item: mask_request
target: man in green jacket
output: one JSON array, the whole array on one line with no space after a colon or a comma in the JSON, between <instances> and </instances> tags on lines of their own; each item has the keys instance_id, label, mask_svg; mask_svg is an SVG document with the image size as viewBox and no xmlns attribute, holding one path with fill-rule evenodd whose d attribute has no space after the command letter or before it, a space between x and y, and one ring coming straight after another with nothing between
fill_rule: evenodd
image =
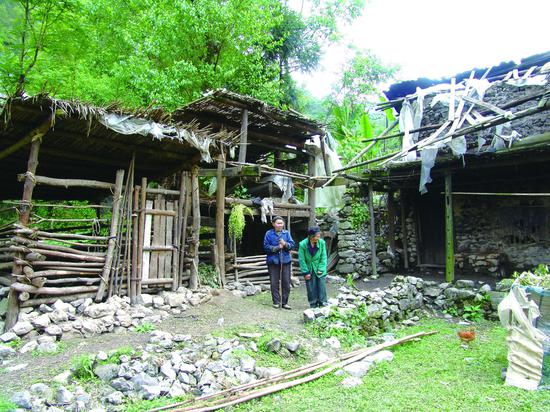
<instances>
[{"instance_id":1,"label":"man in green jacket","mask_svg":"<svg viewBox=\"0 0 550 412\"><path fill-rule=\"evenodd\" d=\"M321 238L320 227L311 227L308 231L308 237L299 243L299 264L301 272L306 282L307 296L311 308L326 306L328 305L327 298L325 277L327 273L327 259L326 242Z\"/></svg>"}]
</instances>

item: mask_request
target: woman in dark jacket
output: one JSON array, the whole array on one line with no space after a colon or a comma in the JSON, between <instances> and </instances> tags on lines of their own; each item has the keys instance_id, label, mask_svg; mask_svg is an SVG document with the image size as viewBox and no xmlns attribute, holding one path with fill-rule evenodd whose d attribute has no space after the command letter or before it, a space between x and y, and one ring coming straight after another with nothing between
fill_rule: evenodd
<instances>
[{"instance_id":1,"label":"woman in dark jacket","mask_svg":"<svg viewBox=\"0 0 550 412\"><path fill-rule=\"evenodd\" d=\"M292 308L288 305L288 301L290 290L291 266L291 260L290 251L295 245L289 231L284 229L284 220L279 216L275 216L272 220L273 229L268 230L264 237L264 249L267 255L267 261L268 271L270 278L271 293L274 308L279 308L282 304L282 308L290 310Z\"/></svg>"}]
</instances>

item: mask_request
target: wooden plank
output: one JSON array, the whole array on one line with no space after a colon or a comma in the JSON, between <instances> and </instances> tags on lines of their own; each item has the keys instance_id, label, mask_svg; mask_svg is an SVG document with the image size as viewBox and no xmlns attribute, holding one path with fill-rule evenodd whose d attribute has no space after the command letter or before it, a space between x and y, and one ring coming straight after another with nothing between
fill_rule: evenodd
<instances>
[{"instance_id":1,"label":"wooden plank","mask_svg":"<svg viewBox=\"0 0 550 412\"><path fill-rule=\"evenodd\" d=\"M141 282L143 275L144 268L143 263L144 255L143 250L145 234L145 214L143 211L146 207L147 185L148 185L146 177L142 177L141 184L140 204L139 207L143 210L139 213L138 232L138 249L137 253L138 257L137 263L136 286L136 296L141 295Z\"/></svg>"},{"instance_id":2,"label":"wooden plank","mask_svg":"<svg viewBox=\"0 0 550 412\"><path fill-rule=\"evenodd\" d=\"M159 226L158 237L159 245L166 246L166 216L159 215ZM164 278L165 270L165 258L164 260L165 255L161 256L160 254L157 254L158 262L158 269L157 278ZM159 205L162 210L166 210L166 199L163 195L160 199Z\"/></svg>"},{"instance_id":3,"label":"wooden plank","mask_svg":"<svg viewBox=\"0 0 550 412\"><path fill-rule=\"evenodd\" d=\"M142 275L142 280L149 279L150 275L150 270L151 252L143 250L147 247L151 245L152 232L153 216L149 215L145 217L144 235L143 248L142 247L143 255L143 262L142 266L143 270ZM146 200L146 208L152 208L154 202L151 200Z\"/></svg>"},{"instance_id":4,"label":"wooden plank","mask_svg":"<svg viewBox=\"0 0 550 412\"><path fill-rule=\"evenodd\" d=\"M152 215L152 246L163 246L160 240L161 235L160 230L160 223L161 215ZM151 254L149 268L149 279L157 278L159 271L159 254L151 250ZM161 195L157 195L154 201L154 209L160 209Z\"/></svg>"},{"instance_id":5,"label":"wooden plank","mask_svg":"<svg viewBox=\"0 0 550 412\"><path fill-rule=\"evenodd\" d=\"M170 216L166 216L166 226L165 230L166 236L166 245L174 249L173 239L174 223L174 217ZM165 254L164 269L164 275L161 277L168 278L172 278L172 262L173 252ZM174 211L174 202L166 201L166 209L169 211Z\"/></svg>"},{"instance_id":6,"label":"wooden plank","mask_svg":"<svg viewBox=\"0 0 550 412\"><path fill-rule=\"evenodd\" d=\"M446 262L445 266L446 282L454 282L454 267L455 263L454 250L454 241L453 218L452 184L452 179L450 171L446 171L445 176L445 232L446 254Z\"/></svg>"}]
</instances>

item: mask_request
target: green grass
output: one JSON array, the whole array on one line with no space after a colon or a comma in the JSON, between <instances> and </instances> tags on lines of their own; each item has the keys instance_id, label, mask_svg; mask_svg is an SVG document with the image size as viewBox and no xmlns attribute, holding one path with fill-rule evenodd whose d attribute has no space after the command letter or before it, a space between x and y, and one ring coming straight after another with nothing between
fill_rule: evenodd
<instances>
[{"instance_id":1,"label":"green grass","mask_svg":"<svg viewBox=\"0 0 550 412\"><path fill-rule=\"evenodd\" d=\"M148 322L144 322L139 325L140 326L135 327L135 332L140 333L147 333L152 331L155 330L155 326L152 324Z\"/></svg>"},{"instance_id":2,"label":"green grass","mask_svg":"<svg viewBox=\"0 0 550 412\"><path fill-rule=\"evenodd\" d=\"M400 330L397 335L402 336L421 331L439 330L438 334L393 348L395 358L393 362L382 364L369 372L363 379L364 384L354 388L344 389L340 384L344 377L331 374L312 382L243 405L234 410L241 411L368 411L550 411L550 391L529 392L516 388L504 386L500 376L502 367L507 367L507 351L505 341L506 331L495 323L483 322L477 325L478 336L469 349L462 349L456 333L460 326L437 319L425 319L419 326Z\"/></svg>"},{"instance_id":3,"label":"green grass","mask_svg":"<svg viewBox=\"0 0 550 412\"><path fill-rule=\"evenodd\" d=\"M0 410L1 412L15 410L17 407L14 403L9 400L5 395L0 394Z\"/></svg>"},{"instance_id":4,"label":"green grass","mask_svg":"<svg viewBox=\"0 0 550 412\"><path fill-rule=\"evenodd\" d=\"M309 357L306 351L301 346L294 354L285 349L285 343L296 340L296 337L282 331L268 328L261 326L247 326L243 325L213 332L213 336L219 337L221 336L230 339L236 337L244 344L251 341L256 343L258 350L256 353L250 349L233 351L234 356L239 357L244 357L249 356L255 359L258 366L265 367L277 367L286 370L296 368L308 362ZM267 349L267 343L276 338L280 340L282 348L277 354ZM261 337L255 338L244 338L239 336L239 333L262 333Z\"/></svg>"},{"instance_id":5,"label":"green grass","mask_svg":"<svg viewBox=\"0 0 550 412\"><path fill-rule=\"evenodd\" d=\"M67 345L66 342L60 341L62 342L56 342L57 346L57 349L53 352L43 352L36 349L31 352L32 357L49 356L53 356L57 355L62 352L63 352L67 349Z\"/></svg>"},{"instance_id":6,"label":"green grass","mask_svg":"<svg viewBox=\"0 0 550 412\"><path fill-rule=\"evenodd\" d=\"M190 396L181 396L179 397L170 398L166 397L159 398L152 400L132 400L124 405L124 412L140 412L147 411L151 409L175 403L184 401L190 398Z\"/></svg>"},{"instance_id":7,"label":"green grass","mask_svg":"<svg viewBox=\"0 0 550 412\"><path fill-rule=\"evenodd\" d=\"M22 339L18 337L12 341L8 342L6 345L14 349L15 350L17 350L23 346L23 344Z\"/></svg>"}]
</instances>

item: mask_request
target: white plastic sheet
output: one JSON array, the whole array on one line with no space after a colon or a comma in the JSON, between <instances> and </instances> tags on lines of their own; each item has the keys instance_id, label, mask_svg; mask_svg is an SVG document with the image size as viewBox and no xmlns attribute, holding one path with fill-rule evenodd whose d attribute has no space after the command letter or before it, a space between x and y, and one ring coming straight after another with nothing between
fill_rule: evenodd
<instances>
[{"instance_id":1,"label":"white plastic sheet","mask_svg":"<svg viewBox=\"0 0 550 412\"><path fill-rule=\"evenodd\" d=\"M346 188L345 186L327 186L329 187L315 189L316 197L316 206L326 208L338 208L344 206L343 198ZM324 164L319 137L315 136L312 141L311 141L306 144L307 150L315 156L314 171L316 176L326 176L327 174ZM330 175L331 171L341 168L342 164L336 152L326 145L325 146L325 151L329 168L328 175ZM307 204L307 190L305 196L305 201Z\"/></svg>"},{"instance_id":2,"label":"white plastic sheet","mask_svg":"<svg viewBox=\"0 0 550 412\"><path fill-rule=\"evenodd\" d=\"M106 127L119 133L127 135L136 134L145 136L152 135L154 139L162 140L163 139L169 139L181 141L185 141L200 151L202 159L207 162L212 162L209 149L213 139L207 138L199 139L194 133L187 130L165 125L128 115L120 115L113 113L109 113L102 116L99 120Z\"/></svg>"},{"instance_id":3,"label":"white plastic sheet","mask_svg":"<svg viewBox=\"0 0 550 412\"><path fill-rule=\"evenodd\" d=\"M529 390L537 389L542 377L542 369L544 352L543 343L547 337L544 333L534 327L534 320L540 316L537 305L529 300L525 292L521 287L514 285L508 294L498 306L498 312L501 323L508 331L507 339L508 351L508 365L505 384Z\"/></svg>"}]
</instances>

